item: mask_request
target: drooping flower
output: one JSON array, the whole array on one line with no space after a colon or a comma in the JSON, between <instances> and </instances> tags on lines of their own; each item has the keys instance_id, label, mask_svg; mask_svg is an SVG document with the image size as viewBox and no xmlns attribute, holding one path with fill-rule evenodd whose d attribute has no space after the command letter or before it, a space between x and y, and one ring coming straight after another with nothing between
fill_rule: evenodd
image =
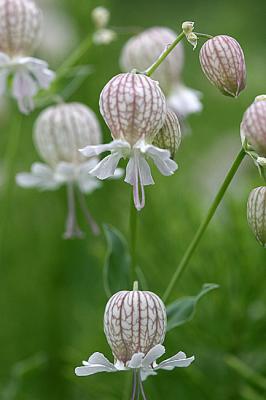
<instances>
[{"instance_id":1,"label":"drooping flower","mask_svg":"<svg viewBox=\"0 0 266 400\"><path fill-rule=\"evenodd\" d=\"M166 105L165 98L157 82L142 74L128 73L115 76L104 88L100 96L100 109L102 114L114 140L108 144L92 146L90 145L80 150L84 156L91 157L107 151L112 153L103 159L90 173L100 179L105 179L114 175L117 166L121 158L129 158L126 170L126 176L125 181L133 186L133 190L134 202L137 210L141 210L145 204L145 199L144 186L154 184L149 165L145 157L151 158L161 173L166 176L172 175L177 168L176 164L170 157L170 152L157 147L152 144L154 138L165 122L166 114Z\"/></svg>"},{"instance_id":2,"label":"drooping flower","mask_svg":"<svg viewBox=\"0 0 266 400\"><path fill-rule=\"evenodd\" d=\"M246 111L243 117L240 130L242 143L247 152L248 152L255 161L258 166L265 167L266 165L266 95L262 95L256 97L255 101L249 107Z\"/></svg>"},{"instance_id":3,"label":"drooping flower","mask_svg":"<svg viewBox=\"0 0 266 400\"><path fill-rule=\"evenodd\" d=\"M232 37L224 35L219 35L207 40L202 47L200 51L200 56L199 56L202 69L209 81L215 86L225 95L237 98L241 91L245 89L246 83L246 68L244 54L240 44Z\"/></svg>"},{"instance_id":4,"label":"drooping flower","mask_svg":"<svg viewBox=\"0 0 266 400\"><path fill-rule=\"evenodd\" d=\"M266 187L265 186L261 187L258 187L252 190L252 192L250 193L247 205L247 216L248 222L256 238L261 245L266 248Z\"/></svg>"},{"instance_id":5,"label":"drooping flower","mask_svg":"<svg viewBox=\"0 0 266 400\"><path fill-rule=\"evenodd\" d=\"M19 108L22 113L28 114L34 107L34 103L33 99L40 89L47 89L54 77L54 73L49 70L46 62L36 58L30 57L38 43L40 36L42 18L40 10L32 0L0 0L0 96L3 96L7 90L9 77L12 76L12 81L11 96L17 100Z\"/></svg>"},{"instance_id":6,"label":"drooping flower","mask_svg":"<svg viewBox=\"0 0 266 400\"><path fill-rule=\"evenodd\" d=\"M100 186L99 181L88 174L88 170L94 167L98 162L97 157L93 157L88 160L77 150L88 143L95 145L101 143L101 133L98 121L94 113L87 106L77 103L71 103L67 104L61 104L50 107L41 113L36 122L34 129L34 138L35 146L40 156L46 163L34 163L30 173L21 173L16 176L17 184L25 188L37 188L41 190L55 190L63 185L67 185L69 211L64 238L82 237L82 233L78 225L76 218L75 204L77 195L82 210L94 233L97 234L99 229L88 211L83 194L92 192Z\"/></svg>"},{"instance_id":7,"label":"drooping flower","mask_svg":"<svg viewBox=\"0 0 266 400\"><path fill-rule=\"evenodd\" d=\"M200 101L200 93L183 85L181 75L184 65L184 53L182 44L180 42L153 74L153 78L159 81L160 85L166 96L168 106L180 116L184 118L192 113L198 112L202 110L202 105ZM141 33L131 38L125 45L122 51L120 59L120 63L122 71L130 71L135 68L140 71L144 71L151 65L152 65L169 44L171 44L176 38L176 33L168 28L160 27L154 27L148 29Z\"/></svg>"},{"instance_id":8,"label":"drooping flower","mask_svg":"<svg viewBox=\"0 0 266 400\"><path fill-rule=\"evenodd\" d=\"M150 375L156 375L159 369L168 370L172 370L177 367L188 367L194 360L194 356L187 358L185 353L180 352L168 359L157 364L155 361L165 353L165 349L163 345L167 324L166 312L165 307L161 299L155 293L144 291L139 291L136 285L132 291L122 291L117 293L111 297L106 306L104 318L104 330L109 346L111 347L114 358L114 365L100 353L94 353L88 360L83 362L83 366L75 368L75 373L79 376L86 376L101 372L112 372L132 370L134 379L131 400L139 399L140 392L145 400L146 399L142 382Z\"/></svg>"},{"instance_id":9,"label":"drooping flower","mask_svg":"<svg viewBox=\"0 0 266 400\"><path fill-rule=\"evenodd\" d=\"M179 121L177 115L172 111L168 111L166 117L164 124L160 131L158 132L153 141L153 145L163 149L170 150L171 158L174 159L181 142L181 130Z\"/></svg>"}]
</instances>

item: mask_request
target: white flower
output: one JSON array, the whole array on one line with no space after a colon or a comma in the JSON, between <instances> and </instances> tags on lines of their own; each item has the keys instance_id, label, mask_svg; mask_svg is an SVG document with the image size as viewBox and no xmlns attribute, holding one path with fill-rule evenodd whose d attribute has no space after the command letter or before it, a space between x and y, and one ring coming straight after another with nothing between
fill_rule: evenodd
<instances>
[{"instance_id":1,"label":"white flower","mask_svg":"<svg viewBox=\"0 0 266 400\"><path fill-rule=\"evenodd\" d=\"M116 40L117 36L116 32L110 29L106 29L100 29L96 31L93 35L93 41L95 45L107 45Z\"/></svg>"},{"instance_id":2,"label":"white flower","mask_svg":"<svg viewBox=\"0 0 266 400\"><path fill-rule=\"evenodd\" d=\"M180 116L184 118L190 114L198 112L202 110L202 105L200 101L201 96L200 92L189 88L183 85L181 75L184 65L184 53L182 43L179 43L176 47L153 74L154 79L158 80L162 89L165 93L168 107L170 108ZM129 71L135 68L140 71L145 71L157 59L167 46L173 42L176 38L176 33L168 28L160 27L154 27L148 29L141 33L131 38L125 45L122 51L120 62L122 71Z\"/></svg>"},{"instance_id":3,"label":"white flower","mask_svg":"<svg viewBox=\"0 0 266 400\"><path fill-rule=\"evenodd\" d=\"M133 371L133 390L131 399L139 398L140 391L145 400L144 390L142 383L149 375L156 375L158 370L162 369L170 371L177 367L188 367L194 360L194 356L187 358L185 353L179 352L175 355L157 364L156 360L162 356L165 352L165 348L162 344L165 337L167 322L165 306L161 299L154 293L147 291L139 291L136 282L132 291L121 291L113 295L108 302L105 309L104 322L104 331L108 342L112 350L114 357L114 364L107 360L103 354L96 352L88 360L83 362L83 366L78 367L74 370L77 376L86 376L101 372Z\"/></svg>"},{"instance_id":4,"label":"white flower","mask_svg":"<svg viewBox=\"0 0 266 400\"><path fill-rule=\"evenodd\" d=\"M66 185L68 189L68 197L69 213L68 217L65 237L68 238L83 236L76 221L75 206L75 199L77 195L81 207L94 233L98 233L99 229L88 212L83 195L85 193L91 193L101 186L99 181L94 177L88 174L88 170L92 169L98 162L97 157L93 157L87 160L79 153L78 148L86 143L96 144L101 142L101 133L99 124L95 115L88 107L78 103L70 103L50 107L42 112L36 122L34 130L34 139L36 148L42 158L47 163L34 163L30 173L19 173L16 178L17 184L25 188L37 188L41 190L57 190L61 185Z\"/></svg>"},{"instance_id":5,"label":"white flower","mask_svg":"<svg viewBox=\"0 0 266 400\"><path fill-rule=\"evenodd\" d=\"M149 165L146 159L147 157L151 158L161 173L166 176L172 175L177 170L177 165L170 157L170 152L152 145L152 141L164 123L166 116L166 107L164 95L159 87L158 83L144 75L131 73L117 75L106 85L101 94L100 99L100 109L105 121L109 127L114 140L108 144L92 146L90 145L80 150L83 155L89 157L96 156L109 150L111 154L103 159L90 173L100 179L105 179L113 176L121 158L129 158L126 170L126 176L125 181L133 186L134 204L139 211L145 206L145 199L144 186L154 184Z\"/></svg>"},{"instance_id":6,"label":"white flower","mask_svg":"<svg viewBox=\"0 0 266 400\"><path fill-rule=\"evenodd\" d=\"M92 10L91 16L93 21L98 29L102 29L106 27L108 25L110 18L110 12L107 8L100 6L98 6Z\"/></svg>"},{"instance_id":7,"label":"white flower","mask_svg":"<svg viewBox=\"0 0 266 400\"><path fill-rule=\"evenodd\" d=\"M39 40L41 25L41 13L39 9L33 1L25 0L0 0L0 96L4 95L8 88L8 79L12 75L11 90L11 96L17 100L19 108L22 113L27 114L33 110L34 106L34 97L40 89L47 89L54 78L54 73L48 67L47 63L41 60L29 56L35 48Z\"/></svg>"}]
</instances>

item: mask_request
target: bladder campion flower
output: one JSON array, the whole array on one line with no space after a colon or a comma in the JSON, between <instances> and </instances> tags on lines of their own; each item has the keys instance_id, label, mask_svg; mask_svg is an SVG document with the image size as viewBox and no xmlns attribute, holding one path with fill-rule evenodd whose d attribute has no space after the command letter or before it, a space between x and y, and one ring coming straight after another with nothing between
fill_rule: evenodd
<instances>
[{"instance_id":1,"label":"bladder campion flower","mask_svg":"<svg viewBox=\"0 0 266 400\"><path fill-rule=\"evenodd\" d=\"M180 352L172 357L157 364L155 361L165 353L165 349L163 345L167 324L166 312L165 307L161 299L155 293L144 291L139 291L135 283L133 291L121 291L112 296L106 306L104 318L104 330L108 343L111 347L114 358L114 365L109 361L100 353L94 353L88 360L83 362L83 366L75 368L76 375L81 376L91 375L100 372L113 372L129 370L133 370L133 374L134 378L132 395L131 399L139 398L140 393L145 397L142 381L143 381L150 375L156 375L159 369L172 370L177 367L188 367L194 360L194 356L187 358L185 353Z\"/></svg>"},{"instance_id":2,"label":"bladder campion flower","mask_svg":"<svg viewBox=\"0 0 266 400\"><path fill-rule=\"evenodd\" d=\"M11 95L17 100L20 111L26 114L33 110L34 106L33 98L41 88L47 89L54 77L54 73L49 70L46 62L36 58L29 57L34 50L39 40L42 20L40 10L32 0L0 0L0 97L7 91L9 75L13 75Z\"/></svg>"},{"instance_id":3,"label":"bladder campion flower","mask_svg":"<svg viewBox=\"0 0 266 400\"><path fill-rule=\"evenodd\" d=\"M184 66L184 53L182 44L180 42L153 74L154 79L158 80L162 89L166 96L168 106L180 116L185 117L190 114L201 111L202 107L200 100L200 93L183 85L181 78L181 74ZM160 27L154 27L148 29L141 33L131 38L125 45L122 51L120 62L122 71L129 71L135 68L141 71L145 71L160 55L168 45L172 43L176 38L176 33L168 28Z\"/></svg>"},{"instance_id":4,"label":"bladder campion flower","mask_svg":"<svg viewBox=\"0 0 266 400\"><path fill-rule=\"evenodd\" d=\"M202 47L200 51L200 61L202 69L204 73L211 83L215 86L225 95L233 97L237 97L246 85L246 69L243 51L238 42L232 37L224 35L219 35L207 40Z\"/></svg>"},{"instance_id":5,"label":"bladder campion flower","mask_svg":"<svg viewBox=\"0 0 266 400\"><path fill-rule=\"evenodd\" d=\"M160 148L170 150L171 158L174 159L181 142L181 130L178 118L173 111L168 111L166 117L164 124L160 131L156 135L153 142L154 145Z\"/></svg>"},{"instance_id":6,"label":"bladder campion flower","mask_svg":"<svg viewBox=\"0 0 266 400\"><path fill-rule=\"evenodd\" d=\"M101 133L98 121L94 113L87 106L77 103L72 103L68 104L61 104L50 107L41 113L36 122L34 130L34 140L36 149L45 163L33 163L31 173L21 173L17 175L17 184L26 188L31 188L35 187L41 190L55 190L63 185L67 185L69 211L67 220L65 238L81 237L82 233L78 226L75 209L75 189L84 214L94 233L98 233L98 228L87 209L83 193L91 193L100 186L99 181L88 174L88 170L97 164L98 160L97 157L93 157L88 160L77 150L88 143L97 144L101 142Z\"/></svg>"},{"instance_id":7,"label":"bladder campion flower","mask_svg":"<svg viewBox=\"0 0 266 400\"><path fill-rule=\"evenodd\" d=\"M262 246L266 248L266 186L262 187L258 187L252 190L249 196L247 207L247 216L248 222L254 234L258 241Z\"/></svg>"},{"instance_id":8,"label":"bladder campion flower","mask_svg":"<svg viewBox=\"0 0 266 400\"><path fill-rule=\"evenodd\" d=\"M266 98L265 94L260 96L257 96L255 100L251 105L246 111L243 117L241 125L241 136L242 142L245 148L255 160L257 164L263 167L266 166Z\"/></svg>"},{"instance_id":9,"label":"bladder campion flower","mask_svg":"<svg viewBox=\"0 0 266 400\"><path fill-rule=\"evenodd\" d=\"M149 165L145 158L148 157L152 159L161 173L166 176L172 175L177 168L177 164L171 159L169 151L160 149L152 144L154 138L165 122L166 114L166 105L165 98L157 82L146 76L141 74L131 73L116 75L104 88L100 96L100 109L102 114L114 140L110 144L98 145L94 146L90 145L81 150L82 154L89 157L95 156L103 152L110 151L112 154L104 158L90 173L100 179L105 179L114 175L117 166L121 158L129 158L126 170L126 176L125 181L133 186L133 192L134 202L137 210L141 210L145 204L145 199L144 186L154 184Z\"/></svg>"}]
</instances>

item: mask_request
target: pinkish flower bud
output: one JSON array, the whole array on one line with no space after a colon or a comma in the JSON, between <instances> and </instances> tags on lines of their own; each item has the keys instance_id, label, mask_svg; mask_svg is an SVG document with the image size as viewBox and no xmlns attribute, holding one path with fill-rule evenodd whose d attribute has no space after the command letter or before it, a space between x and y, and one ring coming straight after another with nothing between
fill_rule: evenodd
<instances>
[{"instance_id":1,"label":"pinkish flower bud","mask_svg":"<svg viewBox=\"0 0 266 400\"><path fill-rule=\"evenodd\" d=\"M34 138L36 147L40 155L49 166L54 166L60 162L80 163L87 160L78 150L86 145L90 144L95 145L100 143L101 137L101 133L98 121L94 113L87 107L78 103L74 103L64 104L53 106L48 108L41 113L36 122L34 132Z\"/></svg>"},{"instance_id":2,"label":"pinkish flower bud","mask_svg":"<svg viewBox=\"0 0 266 400\"><path fill-rule=\"evenodd\" d=\"M153 64L167 46L173 42L176 38L176 33L168 28L160 27L154 27L149 29L148 29L132 38L124 46L120 60L121 69L126 72L135 68L140 71L144 71ZM167 96L173 88L179 81L184 62L184 55L182 43L179 43L176 47L153 74L153 78L159 81L161 87Z\"/></svg>"},{"instance_id":3,"label":"pinkish flower bud","mask_svg":"<svg viewBox=\"0 0 266 400\"><path fill-rule=\"evenodd\" d=\"M166 115L166 105L165 98L157 82L146 76L141 74L129 73L116 75L104 88L100 96L100 109L104 119L110 129L113 138L127 141L132 146L137 143L140 139L145 139L146 142L152 142L153 138L163 125Z\"/></svg>"},{"instance_id":4,"label":"pinkish flower bud","mask_svg":"<svg viewBox=\"0 0 266 400\"><path fill-rule=\"evenodd\" d=\"M104 323L104 329L107 340L111 348L115 358L125 364L130 360L135 353L142 353L146 354L152 348L158 344L162 344L165 337L167 320L166 319L166 312L164 304L158 296L151 292L134 290L132 291L122 291L115 294L108 302L105 310Z\"/></svg>"},{"instance_id":5,"label":"pinkish flower bud","mask_svg":"<svg viewBox=\"0 0 266 400\"><path fill-rule=\"evenodd\" d=\"M239 43L233 38L225 35L219 35L207 41L202 47L200 53L200 61L203 72L212 84L218 88L223 94L228 96L237 97L246 85L246 69L244 55Z\"/></svg>"},{"instance_id":6,"label":"pinkish flower bud","mask_svg":"<svg viewBox=\"0 0 266 400\"><path fill-rule=\"evenodd\" d=\"M171 158L174 159L176 153L180 145L181 141L181 131L180 124L178 118L174 112L168 110L166 117L165 123L161 129L154 138L153 145L163 149L170 150Z\"/></svg>"},{"instance_id":7,"label":"pinkish flower bud","mask_svg":"<svg viewBox=\"0 0 266 400\"><path fill-rule=\"evenodd\" d=\"M34 2L30 0L0 0L0 51L7 54L12 57L15 56L30 55L38 43L41 29L41 12Z\"/></svg>"},{"instance_id":8,"label":"pinkish flower bud","mask_svg":"<svg viewBox=\"0 0 266 400\"><path fill-rule=\"evenodd\" d=\"M246 111L243 117L241 125L241 133L242 141L246 140L249 145L257 152L260 157L266 157L266 96L258 96L248 109Z\"/></svg>"},{"instance_id":9,"label":"pinkish flower bud","mask_svg":"<svg viewBox=\"0 0 266 400\"><path fill-rule=\"evenodd\" d=\"M266 247L266 186L256 188L250 193L247 206L247 216L248 222L256 238L263 247Z\"/></svg>"}]
</instances>

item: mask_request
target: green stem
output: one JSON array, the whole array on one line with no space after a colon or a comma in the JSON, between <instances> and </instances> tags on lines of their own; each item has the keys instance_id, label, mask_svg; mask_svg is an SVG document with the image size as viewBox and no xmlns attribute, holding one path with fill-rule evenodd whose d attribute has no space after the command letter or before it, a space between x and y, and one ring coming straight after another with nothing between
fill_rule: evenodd
<instances>
[{"instance_id":1,"label":"green stem","mask_svg":"<svg viewBox=\"0 0 266 400\"><path fill-rule=\"evenodd\" d=\"M22 121L22 116L14 117L13 119L13 126L10 130L8 140L6 153L4 161L4 174L5 184L3 192L2 210L1 217L2 224L0 234L0 256L3 257L4 247L4 239L6 235L6 230L8 225L9 217L9 211L11 203L11 199L14 186L15 172L15 165L16 157L18 152Z\"/></svg>"},{"instance_id":2,"label":"green stem","mask_svg":"<svg viewBox=\"0 0 266 400\"><path fill-rule=\"evenodd\" d=\"M204 34L205 33L194 32L197 37L199 38L212 39L213 37L212 35Z\"/></svg>"},{"instance_id":3,"label":"green stem","mask_svg":"<svg viewBox=\"0 0 266 400\"><path fill-rule=\"evenodd\" d=\"M131 257L132 277L133 282L137 276L136 270L137 266L137 256L136 252L137 244L137 230L138 216L138 212L135 207L134 202L132 197L130 209L130 245Z\"/></svg>"},{"instance_id":4,"label":"green stem","mask_svg":"<svg viewBox=\"0 0 266 400\"><path fill-rule=\"evenodd\" d=\"M145 75L149 77L152 75L165 59L172 51L177 45L185 36L185 33L183 32L181 33L180 33L172 44L168 46L155 62L152 66L151 66L145 71Z\"/></svg>"},{"instance_id":5,"label":"green stem","mask_svg":"<svg viewBox=\"0 0 266 400\"><path fill-rule=\"evenodd\" d=\"M166 301L170 295L176 283L177 283L188 264L201 239L214 215L217 209L223 198L225 193L228 188L240 165L245 156L245 150L241 149L231 167L215 198L204 220L200 226L188 248L185 253L174 274L167 288L163 297L164 301Z\"/></svg>"}]
</instances>

